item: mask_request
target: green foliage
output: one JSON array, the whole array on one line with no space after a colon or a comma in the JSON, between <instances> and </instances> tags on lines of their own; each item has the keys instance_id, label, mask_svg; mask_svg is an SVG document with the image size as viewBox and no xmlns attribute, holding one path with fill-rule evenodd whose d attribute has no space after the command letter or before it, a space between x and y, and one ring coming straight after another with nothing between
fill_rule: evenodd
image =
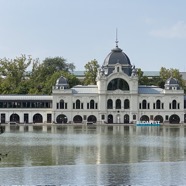
<instances>
[{"instance_id":1,"label":"green foliage","mask_svg":"<svg viewBox=\"0 0 186 186\"><path fill-rule=\"evenodd\" d=\"M79 80L75 76L71 74L75 67L72 63L66 63L66 60L61 57L50 58L46 58L42 63L37 59L33 59L29 56L22 55L22 56L15 59L10 60L5 58L0 60L0 94L50 94L52 90L52 86L55 85L56 80L62 75L68 79L70 87L76 85L76 83L79 84ZM28 73L27 69L31 63L32 65L32 70Z\"/></svg>"},{"instance_id":2,"label":"green foliage","mask_svg":"<svg viewBox=\"0 0 186 186\"><path fill-rule=\"evenodd\" d=\"M68 80L69 86L72 87L76 85L77 85L81 84L80 80L73 74L65 72L62 72L62 76L66 77Z\"/></svg>"},{"instance_id":3,"label":"green foliage","mask_svg":"<svg viewBox=\"0 0 186 186\"><path fill-rule=\"evenodd\" d=\"M143 77L143 72L140 67L139 69L138 67L137 72L137 73L139 81L138 80L139 85L149 85L149 82L148 77L144 76Z\"/></svg>"},{"instance_id":4,"label":"green foliage","mask_svg":"<svg viewBox=\"0 0 186 186\"><path fill-rule=\"evenodd\" d=\"M166 67L161 67L160 72L160 77L164 83L168 78L172 77L177 79L181 87L184 87L184 81L181 74L180 73L178 69L172 69L174 68L168 69L164 68Z\"/></svg>"},{"instance_id":5,"label":"green foliage","mask_svg":"<svg viewBox=\"0 0 186 186\"><path fill-rule=\"evenodd\" d=\"M51 94L52 88L58 78L65 73L64 77L65 76L68 80L68 77L72 77L69 75L71 75L70 71L73 71L75 67L72 63L66 63L66 61L64 58L60 57L57 57L53 58L45 58L45 60L40 65L39 61L35 61L35 62L33 65L32 72L30 75L30 81L32 86L31 87L29 91L29 94ZM76 78L75 76L74 80L75 84L77 82Z\"/></svg>"},{"instance_id":6,"label":"green foliage","mask_svg":"<svg viewBox=\"0 0 186 186\"><path fill-rule=\"evenodd\" d=\"M4 94L13 94L22 93L18 91L22 89L21 87L24 83L26 84L27 79L26 74L26 70L31 63L32 60L30 56L29 55L27 59L25 55L20 56L22 57L18 57L12 60L6 58L2 59L0 59L0 73L1 77L0 82L1 80L0 89L1 93Z\"/></svg>"},{"instance_id":7,"label":"green foliage","mask_svg":"<svg viewBox=\"0 0 186 186\"><path fill-rule=\"evenodd\" d=\"M48 73L52 74L57 71L64 71L69 72L74 70L75 68L74 64L72 63L67 63L65 59L61 57L57 57L51 58L52 57L48 58L45 58L44 62L43 60L43 65L45 68L47 72L48 69Z\"/></svg>"},{"instance_id":8,"label":"green foliage","mask_svg":"<svg viewBox=\"0 0 186 186\"><path fill-rule=\"evenodd\" d=\"M8 59L6 58L0 59L0 94L51 94L52 86L54 86L57 79L62 76L66 77L68 80L69 86L72 87L78 84L81 84L80 80L76 78L76 76L71 73L76 67L71 63L67 63L65 59L61 57L47 58L42 62L39 61L39 59L32 59L31 56L22 55L13 59ZM137 72L139 80L139 84L144 85L155 85L164 88L165 81L169 78L172 77L176 78L179 82L180 86L186 89L184 85L185 85L179 70L175 69L167 69L163 67L160 70L160 77L155 77L149 78L143 75L143 71L139 68ZM84 84L96 84L97 71L99 67L98 63L95 59L88 62L85 66L85 75ZM32 63L32 69L29 73L27 70Z\"/></svg>"},{"instance_id":9,"label":"green foliage","mask_svg":"<svg viewBox=\"0 0 186 186\"><path fill-rule=\"evenodd\" d=\"M154 77L148 78L147 76L143 76L143 71L139 68L137 72L139 80L139 84L142 85L153 85L157 86L161 88L164 88L165 83L168 78L172 77L177 79L180 85L185 91L186 92L185 82L184 81L181 74L180 73L178 69L172 69L174 68L168 69L164 68L166 67L161 67L160 72L160 76L158 77Z\"/></svg>"},{"instance_id":10,"label":"green foliage","mask_svg":"<svg viewBox=\"0 0 186 186\"><path fill-rule=\"evenodd\" d=\"M97 61L98 60L93 59L95 60L92 60L89 62L84 66L85 68L85 76L84 83L85 85L92 84L96 84L97 70L98 72L99 65Z\"/></svg>"},{"instance_id":11,"label":"green foliage","mask_svg":"<svg viewBox=\"0 0 186 186\"><path fill-rule=\"evenodd\" d=\"M137 73L139 80L142 76L143 78L143 72L140 67L139 69L138 67L137 72Z\"/></svg>"}]
</instances>

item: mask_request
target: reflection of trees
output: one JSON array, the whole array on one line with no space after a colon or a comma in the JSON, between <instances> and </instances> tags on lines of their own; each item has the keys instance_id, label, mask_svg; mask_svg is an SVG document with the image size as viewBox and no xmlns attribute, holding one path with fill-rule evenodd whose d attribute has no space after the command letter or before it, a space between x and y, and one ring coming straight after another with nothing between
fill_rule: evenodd
<instances>
[{"instance_id":1,"label":"reflection of trees","mask_svg":"<svg viewBox=\"0 0 186 186\"><path fill-rule=\"evenodd\" d=\"M3 125L2 127L0 123L0 134L3 134L5 131L5 127Z\"/></svg>"},{"instance_id":2,"label":"reflection of trees","mask_svg":"<svg viewBox=\"0 0 186 186\"><path fill-rule=\"evenodd\" d=\"M4 158L8 156L9 152L4 154L2 153L0 153L0 161ZM0 134L3 134L5 131L5 127L0 124Z\"/></svg>"}]
</instances>

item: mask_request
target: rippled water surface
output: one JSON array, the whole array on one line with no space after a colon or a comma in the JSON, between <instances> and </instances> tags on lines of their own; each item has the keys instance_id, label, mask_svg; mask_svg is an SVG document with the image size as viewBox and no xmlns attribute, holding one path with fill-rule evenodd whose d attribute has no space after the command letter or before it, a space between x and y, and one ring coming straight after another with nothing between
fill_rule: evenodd
<instances>
[{"instance_id":1,"label":"rippled water surface","mask_svg":"<svg viewBox=\"0 0 186 186\"><path fill-rule=\"evenodd\" d=\"M21 129L17 127L13 127L5 133L0 135L0 153L3 155L8 153L8 156L1 156L0 167L0 185L6 184L23 185L50 185L117 185L121 184L128 185L184 185L186 182L186 129L184 126L174 127L169 126L153 127L119 126L67 126L55 127L48 127L47 131L41 127L27 128Z\"/></svg>"}]
</instances>

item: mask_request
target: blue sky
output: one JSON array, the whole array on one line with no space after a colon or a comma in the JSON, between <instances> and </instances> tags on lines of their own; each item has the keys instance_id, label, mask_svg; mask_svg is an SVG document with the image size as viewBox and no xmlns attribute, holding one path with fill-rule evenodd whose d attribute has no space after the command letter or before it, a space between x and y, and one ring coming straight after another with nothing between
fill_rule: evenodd
<instances>
[{"instance_id":1,"label":"blue sky","mask_svg":"<svg viewBox=\"0 0 186 186\"><path fill-rule=\"evenodd\" d=\"M116 27L118 30L119 47L127 54L130 59L132 64L144 71L158 71L162 67L179 69L181 72L186 71L186 0L91 0L0 0L0 58L14 58L23 54L30 55L34 58L39 58L41 61L47 57L53 57L60 56L66 59L70 63L74 63L76 70L84 70L84 65L95 58L101 66L105 58L111 49L115 47L116 33Z\"/></svg>"}]
</instances>

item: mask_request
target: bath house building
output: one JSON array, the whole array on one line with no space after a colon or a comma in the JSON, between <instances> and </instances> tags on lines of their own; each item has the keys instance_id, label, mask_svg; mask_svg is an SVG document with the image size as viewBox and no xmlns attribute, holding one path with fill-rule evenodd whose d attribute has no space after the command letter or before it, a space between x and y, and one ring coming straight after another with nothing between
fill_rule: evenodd
<instances>
[{"instance_id":1,"label":"bath house building","mask_svg":"<svg viewBox=\"0 0 186 186\"><path fill-rule=\"evenodd\" d=\"M128 56L118 47L118 43L116 40L116 45L106 57L101 68L98 69L97 78L97 84L85 86L79 85L69 88L68 81L65 77L60 77L52 88L52 95L0 95L0 121L2 124L7 123L50 123L57 124L80 123L85 124L89 123L106 124L112 123L117 124L123 124L134 123L140 120L144 121L151 120L156 120L162 123L186 123L186 98L183 89L179 86L179 82L174 78L170 77L165 83L164 89L154 86L139 85L138 82L137 69L132 65Z\"/></svg>"}]
</instances>

